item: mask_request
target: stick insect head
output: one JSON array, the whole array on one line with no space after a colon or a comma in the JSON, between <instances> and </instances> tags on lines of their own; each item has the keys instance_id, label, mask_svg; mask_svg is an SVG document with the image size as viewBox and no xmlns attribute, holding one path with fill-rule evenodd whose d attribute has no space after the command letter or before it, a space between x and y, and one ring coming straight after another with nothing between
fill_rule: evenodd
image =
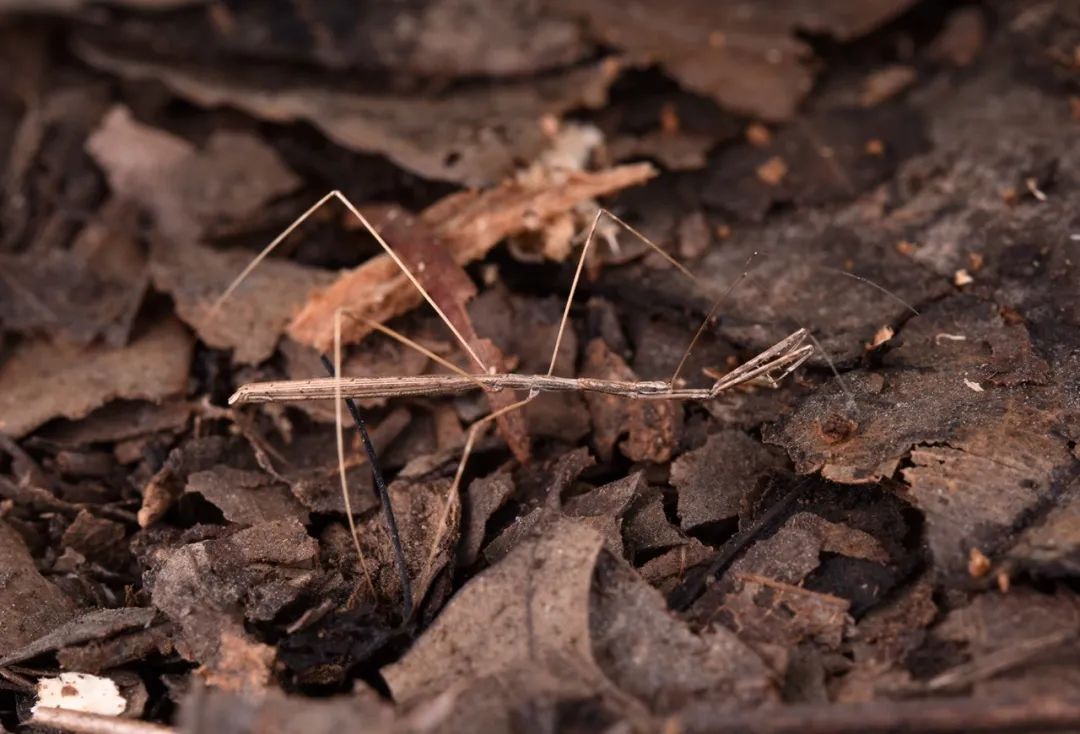
<instances>
[{"instance_id":1,"label":"stick insect head","mask_svg":"<svg viewBox=\"0 0 1080 734\"><path fill-rule=\"evenodd\" d=\"M804 363L815 351L812 336L806 328L800 328L771 347L741 365L715 382L710 391L713 398L725 390L740 384L759 378L774 386Z\"/></svg>"}]
</instances>

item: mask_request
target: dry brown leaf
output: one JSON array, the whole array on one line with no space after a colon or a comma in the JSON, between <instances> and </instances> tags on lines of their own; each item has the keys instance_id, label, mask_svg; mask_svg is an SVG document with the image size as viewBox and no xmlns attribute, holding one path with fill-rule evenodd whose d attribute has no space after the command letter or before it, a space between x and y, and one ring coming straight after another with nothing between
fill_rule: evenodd
<instances>
[{"instance_id":1,"label":"dry brown leaf","mask_svg":"<svg viewBox=\"0 0 1080 734\"><path fill-rule=\"evenodd\" d=\"M445 245L454 261L461 266L482 257L501 240L526 228L530 220L539 226L580 202L615 192L644 182L656 175L656 170L648 164L636 164L589 173L569 173L564 177L554 176L542 185L535 182L525 184L509 180L490 190L452 194L426 209L419 217ZM380 323L410 310L422 302L421 296L387 255L379 255L344 275L325 290L316 292L287 327L288 334L297 341L324 351L333 344L333 314L340 306ZM372 330L366 324L348 319L342 324L342 338L345 343L356 342Z\"/></svg>"},{"instance_id":2,"label":"dry brown leaf","mask_svg":"<svg viewBox=\"0 0 1080 734\"><path fill-rule=\"evenodd\" d=\"M587 19L592 34L604 43L627 51L643 63L658 63L688 90L707 95L734 111L774 120L788 120L811 87L814 77L812 48L795 35L798 31L829 35L841 41L854 39L872 30L909 8L915 0L872 0L856 3L845 0L800 0L778 4L745 3L740 0L675 0L658 5L644 0L590 0L583 2L549 0L554 6Z\"/></svg>"},{"instance_id":3,"label":"dry brown leaf","mask_svg":"<svg viewBox=\"0 0 1080 734\"><path fill-rule=\"evenodd\" d=\"M0 430L16 438L23 436L55 417L82 418L108 401L120 398L159 400L186 390L194 340L182 324L171 318L165 318L134 339L128 346L121 348L93 345L83 348L71 345L54 345L42 340L30 340L20 344L0 367Z\"/></svg>"},{"instance_id":4,"label":"dry brown leaf","mask_svg":"<svg viewBox=\"0 0 1080 734\"><path fill-rule=\"evenodd\" d=\"M761 660L723 628L698 637L667 610L663 598L617 556L603 550L604 537L585 521L555 518L538 528L501 561L466 584L401 661L382 670L396 700L409 704L446 691L484 689L499 705L513 708L518 698L512 691L533 688L565 696L569 687L577 698L594 697L641 725L653 714L668 713L704 689L716 697L751 704L772 698L772 682ZM492 686L491 680L516 680L515 686Z\"/></svg>"},{"instance_id":5,"label":"dry brown leaf","mask_svg":"<svg viewBox=\"0 0 1080 734\"><path fill-rule=\"evenodd\" d=\"M260 363L273 355L284 327L315 289L333 282L333 273L278 259L268 259L252 272L230 296L229 300L215 312L213 306L232 280L251 260L251 252L238 250L220 251L186 241L158 241L152 246L150 268L155 287L171 295L176 306L177 315L196 330L201 340L209 346L233 350L233 361L244 364Z\"/></svg>"},{"instance_id":6,"label":"dry brown leaf","mask_svg":"<svg viewBox=\"0 0 1080 734\"><path fill-rule=\"evenodd\" d=\"M258 139L248 134L224 131L213 132L202 151L182 138L137 122L126 107L117 104L105 117L100 126L87 140L86 149L103 169L115 194L136 202L154 214L158 229L170 240L183 244L197 240L206 228L227 221L241 221L255 213L270 200L294 190L300 181L285 165L274 150Z\"/></svg>"},{"instance_id":7,"label":"dry brown leaf","mask_svg":"<svg viewBox=\"0 0 1080 734\"><path fill-rule=\"evenodd\" d=\"M572 108L603 104L608 88L620 70L619 62L608 61L537 80L514 82L446 94L441 97L361 94L307 86L268 88L263 80L251 84L225 77L218 71L190 70L174 65L123 58L101 47L82 42L76 45L77 51L90 65L133 79L152 79L162 82L175 93L203 107L233 106L261 119L279 123L307 121L338 145L353 151L383 154L404 168L425 177L473 186L491 185L513 174L520 161L531 161L546 147L548 140L539 121L546 116L558 117Z\"/></svg>"}]
</instances>

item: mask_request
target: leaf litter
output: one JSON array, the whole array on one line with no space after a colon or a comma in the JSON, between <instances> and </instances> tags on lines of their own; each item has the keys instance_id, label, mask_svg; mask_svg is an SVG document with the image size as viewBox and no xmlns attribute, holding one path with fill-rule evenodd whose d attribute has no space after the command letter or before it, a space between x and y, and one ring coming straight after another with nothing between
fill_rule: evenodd
<instances>
[{"instance_id":1,"label":"leaf litter","mask_svg":"<svg viewBox=\"0 0 1080 734\"><path fill-rule=\"evenodd\" d=\"M0 125L20 129L0 153L5 185L0 351L0 534L8 549L0 592L0 724L12 729L35 681L60 671L108 677L138 716L185 730L338 731L359 719L377 730L710 730L721 720L746 730L867 731L937 728L1075 727L1077 453L1075 216L1074 80L1038 48L1065 49L1076 19L1055 7L1035 13L1008 3L940 10L927 3L832 3L698 23L676 43L658 42L706 11L689 2L636 15L635 7L516 5L497 11L509 30L472 59L443 54L433 18L480 33L469 2L429 1L401 11L421 22L389 33L407 44L360 44L386 17L319 36L320 17L283 9L275 27L303 33L265 36L269 15L222 3L135 15L113 4L71 8L37 33L71 33L75 56L30 43L43 67L0 95ZM475 349L502 369L545 372L582 232L601 203L689 265L706 287L700 290L617 227L601 226L556 362L557 375L667 379L709 302L755 257L679 376L703 385L800 325L811 329L825 352L775 389L753 384L704 406L559 396L534 400L516 425L479 439L458 495L448 492L467 426L492 408L484 396L394 398L362 405L389 485L416 611L401 618L402 586L368 460L354 431L346 433L345 467L363 565L348 533L327 406L271 405L229 413L218 405L242 381L320 375L317 351L330 345L327 315L344 306L408 335L453 363L472 368L392 265L355 235L355 222L328 211L244 283L218 317L211 306L251 253L283 221L334 184L355 196ZM346 374L390 376L439 372L440 366L347 319ZM537 24L537 46L520 44L523 17ZM686 135L687 151L667 154L660 138ZM149 44L171 22L173 45ZM738 120L720 107L783 123ZM872 280L908 305L843 274Z\"/></svg>"}]
</instances>

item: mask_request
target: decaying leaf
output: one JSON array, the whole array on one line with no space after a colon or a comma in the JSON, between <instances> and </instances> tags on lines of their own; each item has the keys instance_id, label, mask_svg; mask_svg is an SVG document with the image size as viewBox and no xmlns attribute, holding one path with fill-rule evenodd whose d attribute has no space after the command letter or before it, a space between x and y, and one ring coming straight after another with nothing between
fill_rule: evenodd
<instances>
[{"instance_id":1,"label":"decaying leaf","mask_svg":"<svg viewBox=\"0 0 1080 734\"><path fill-rule=\"evenodd\" d=\"M671 464L671 482L678 492L678 513L681 527L685 531L737 517L746 511L749 500L758 487L760 481L767 480L770 474L782 469L783 464L775 453L742 431L725 430L709 437L703 446L681 456Z\"/></svg>"},{"instance_id":2,"label":"decaying leaf","mask_svg":"<svg viewBox=\"0 0 1080 734\"><path fill-rule=\"evenodd\" d=\"M43 340L28 340L19 345L0 366L0 430L17 438L27 434L51 419L59 417L79 419L109 401L120 398L158 400L180 393L186 388L193 343L191 336L179 322L171 318L164 318L134 338L127 347L114 348L96 344L81 348L74 345L55 345Z\"/></svg>"},{"instance_id":3,"label":"decaying leaf","mask_svg":"<svg viewBox=\"0 0 1080 734\"><path fill-rule=\"evenodd\" d=\"M412 587L414 605L419 606L442 571L453 566L453 557L460 533L461 506L459 497L449 495L450 480L398 479L390 484L388 489L395 514ZM357 536L365 558L359 563L345 526L332 526L324 537L324 543L333 543L336 564L351 577L357 588L356 593L368 606L393 608L401 602L401 585L394 559L394 552L381 514L372 514L357 523Z\"/></svg>"},{"instance_id":4,"label":"decaying leaf","mask_svg":"<svg viewBox=\"0 0 1080 734\"><path fill-rule=\"evenodd\" d=\"M454 193L421 212L420 219L444 245L456 264L463 265L480 258L503 239L524 230L532 221L538 227L578 203L642 183L656 175L656 170L648 164L636 164L594 172L571 172L540 183L533 181L523 184L511 179L488 191ZM333 343L333 314L339 308L344 308L367 319L382 323L413 308L422 303L422 297L387 255L379 255L344 275L328 288L315 293L288 326L288 334L297 341L324 351ZM345 344L357 341L373 329L361 320L346 319L342 325L342 339Z\"/></svg>"},{"instance_id":5,"label":"decaying leaf","mask_svg":"<svg viewBox=\"0 0 1080 734\"><path fill-rule=\"evenodd\" d=\"M230 460L240 468L254 468L254 459L242 442L219 436L210 436L191 440L171 452L161 467L144 486L142 504L138 514L139 525L147 527L161 518L176 499L184 492L188 476L193 473L208 470Z\"/></svg>"},{"instance_id":6,"label":"decaying leaf","mask_svg":"<svg viewBox=\"0 0 1080 734\"><path fill-rule=\"evenodd\" d=\"M91 65L133 79L155 79L165 84L175 93L203 107L233 106L263 120L280 123L308 121L339 146L355 151L383 154L404 168L422 176L474 186L491 185L514 173L518 161L534 159L545 147L548 140L539 122L544 116L558 117L574 107L603 104L608 87L619 73L620 63L608 61L526 83L510 82L496 86L433 96L368 95L306 86L268 87L263 80L246 82L208 71L125 58L108 49L79 42L78 53Z\"/></svg>"},{"instance_id":7,"label":"decaying leaf","mask_svg":"<svg viewBox=\"0 0 1080 734\"><path fill-rule=\"evenodd\" d=\"M939 567L958 578L965 576L971 546L991 555L1009 545L1016 524L1048 498L1057 473L1075 462L1067 444L1051 426L1068 413L1068 402L1059 400L1057 387L1003 386L979 393L965 387L964 376L1025 375L1024 380L1047 378L1040 359L1027 349L1006 345L1028 341L1025 329L1006 325L992 306L972 299L956 299L911 321L901 333L905 343L887 358L888 368L870 374L848 373L844 381L850 395L824 390L806 401L780 428L766 432L766 439L786 445L800 472L819 470L829 479L846 483L870 483L895 474L905 457L912 464L900 472L910 486L912 501L927 513L929 540ZM939 338L939 335L964 335L963 339ZM1011 356L995 361L994 353Z\"/></svg>"},{"instance_id":8,"label":"decaying leaf","mask_svg":"<svg viewBox=\"0 0 1080 734\"><path fill-rule=\"evenodd\" d=\"M66 621L62 624L50 626L46 633L15 650L9 652L0 659L0 665L10 665L34 658L47 652L96 640L106 640L116 635L146 627L153 623L157 613L155 609L136 607L122 607L110 609L98 609L75 616L69 615Z\"/></svg>"},{"instance_id":9,"label":"decaying leaf","mask_svg":"<svg viewBox=\"0 0 1080 734\"><path fill-rule=\"evenodd\" d=\"M294 190L300 183L273 150L256 138L246 134L221 131L210 136L203 151L175 135L138 123L126 107L116 106L105 116L101 126L87 141L87 150L104 170L114 194L134 201L153 213L158 228L167 239L177 243L189 243L197 240L207 227L248 217L270 200Z\"/></svg>"},{"instance_id":10,"label":"decaying leaf","mask_svg":"<svg viewBox=\"0 0 1080 734\"><path fill-rule=\"evenodd\" d=\"M293 496L287 485L261 471L244 470L221 465L188 474L184 492L198 493L221 510L226 520L243 525L254 525L264 522L294 518L305 524L308 519L308 513Z\"/></svg>"},{"instance_id":11,"label":"decaying leaf","mask_svg":"<svg viewBox=\"0 0 1080 734\"><path fill-rule=\"evenodd\" d=\"M217 311L213 306L235 277L253 257L249 251L220 251L186 241L156 242L151 251L150 269L155 287L173 296L178 316L195 329L202 341L210 346L233 350L234 361L247 364L262 362L274 353L284 327L316 288L328 285L334 278L331 273L278 259L268 259L250 274Z\"/></svg>"},{"instance_id":12,"label":"decaying leaf","mask_svg":"<svg viewBox=\"0 0 1080 734\"><path fill-rule=\"evenodd\" d=\"M115 203L106 206L100 216L90 221L83 229L70 251L60 250L0 256L0 322L7 329L25 334L39 334L87 345L100 336L110 346L119 347L125 345L146 289L145 257L135 241L131 213Z\"/></svg>"},{"instance_id":13,"label":"decaying leaf","mask_svg":"<svg viewBox=\"0 0 1080 734\"><path fill-rule=\"evenodd\" d=\"M485 536L488 520L505 502L515 489L512 477L509 473L501 471L488 476L476 479L467 485L462 501L463 519L462 541L457 560L459 566L468 567L475 563L479 555Z\"/></svg>"},{"instance_id":14,"label":"decaying leaf","mask_svg":"<svg viewBox=\"0 0 1080 734\"><path fill-rule=\"evenodd\" d=\"M0 587L0 608L6 611L0 615L0 657L5 665L23 658L16 651L55 629L74 616L76 608L72 600L57 587L39 573L24 542L15 529L0 520L0 569L4 582Z\"/></svg>"},{"instance_id":15,"label":"decaying leaf","mask_svg":"<svg viewBox=\"0 0 1080 734\"><path fill-rule=\"evenodd\" d=\"M148 581L152 603L175 623L178 631L177 651L187 659L200 663L205 680L226 689L259 691L269 683L274 649L255 640L245 630L242 620L267 622L319 582L320 574L315 568L318 558L318 545L295 519L258 524L224 538L154 551L154 568Z\"/></svg>"},{"instance_id":16,"label":"decaying leaf","mask_svg":"<svg viewBox=\"0 0 1080 734\"><path fill-rule=\"evenodd\" d=\"M879 0L856 4L840 0L821 2L803 0L768 7L728 0L713 3L706 0L679 0L659 6L643 1L593 0L575 3L561 0L553 5L587 18L592 34L605 43L626 50L643 62L660 64L687 89L709 96L735 111L775 120L787 120L813 85L812 49L795 35L799 31L830 35L841 41L851 40L869 32L909 8L914 0Z\"/></svg>"},{"instance_id":17,"label":"decaying leaf","mask_svg":"<svg viewBox=\"0 0 1080 734\"><path fill-rule=\"evenodd\" d=\"M579 520L561 519L541 527L494 566L470 581L402 660L382 671L398 700L416 702L445 691L468 691L483 685L493 698L491 708L509 716L525 701L520 693L544 697L576 690L575 698L598 697L608 710L621 708L623 717L645 722L649 712L660 713L676 708L690 696L707 688L714 696L751 703L771 698L771 681L761 661L724 629L698 637L667 612L662 598L620 559L603 550L603 536ZM490 680L508 676L517 681L517 686L490 688ZM659 668L678 673L657 677L654 673Z\"/></svg>"}]
</instances>

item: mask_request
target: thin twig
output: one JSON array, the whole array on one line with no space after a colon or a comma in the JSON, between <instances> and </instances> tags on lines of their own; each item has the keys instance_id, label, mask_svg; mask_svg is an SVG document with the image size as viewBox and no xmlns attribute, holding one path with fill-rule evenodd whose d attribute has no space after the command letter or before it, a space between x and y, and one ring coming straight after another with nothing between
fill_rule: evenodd
<instances>
[{"instance_id":1,"label":"thin twig","mask_svg":"<svg viewBox=\"0 0 1080 734\"><path fill-rule=\"evenodd\" d=\"M360 434L363 447L368 459L375 487L377 491L394 554L395 565L398 571L402 592L402 622L406 624L412 615L413 605L411 585L400 536L387 487L375 449L365 424L353 399L347 397L344 401ZM326 355L320 355L323 365L332 376L333 365Z\"/></svg>"},{"instance_id":2,"label":"thin twig","mask_svg":"<svg viewBox=\"0 0 1080 734\"><path fill-rule=\"evenodd\" d=\"M30 723L80 734L176 734L176 729L166 726L134 719L117 717L58 708L37 707L30 719Z\"/></svg>"}]
</instances>

